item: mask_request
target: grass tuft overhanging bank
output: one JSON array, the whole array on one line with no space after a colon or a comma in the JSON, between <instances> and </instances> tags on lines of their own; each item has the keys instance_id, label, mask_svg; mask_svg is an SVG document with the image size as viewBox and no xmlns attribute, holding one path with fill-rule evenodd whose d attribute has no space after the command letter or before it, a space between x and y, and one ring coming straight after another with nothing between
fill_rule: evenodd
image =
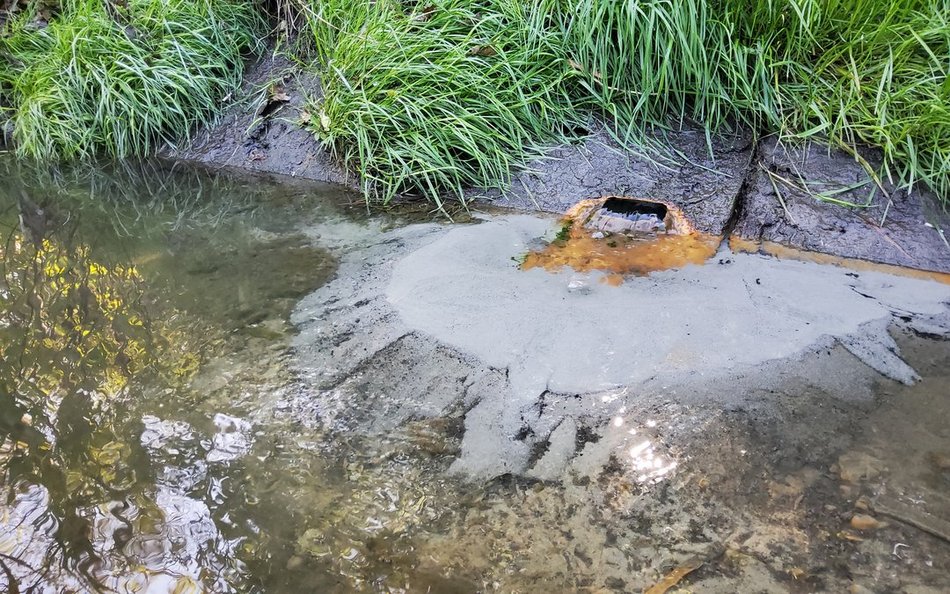
<instances>
[{"instance_id":1,"label":"grass tuft overhanging bank","mask_svg":"<svg viewBox=\"0 0 950 594\"><path fill-rule=\"evenodd\" d=\"M18 154L39 159L68 159L101 155L120 158L151 153L163 144L181 140L199 125L208 122L227 95L236 89L242 78L244 60L257 44L264 29L262 16L255 4L236 0L63 0L59 2L25 2L6 15L0 38L0 105L5 105L3 116Z\"/></svg>"},{"instance_id":2,"label":"grass tuft overhanging bank","mask_svg":"<svg viewBox=\"0 0 950 594\"><path fill-rule=\"evenodd\" d=\"M424 2L315 0L303 3L327 91L311 124L317 134L362 175L363 181L385 200L398 190L437 199L443 191L458 195L460 186L505 184L511 169L535 151L539 142L551 141L593 112L614 123L620 137L642 142L651 131L699 124L712 134L742 125L760 134L779 133L792 138L815 138L849 150L864 144L884 150L883 176L907 189L921 183L946 201L950 195L950 0L638 0L529 0L522 2L463 0Z\"/></svg>"},{"instance_id":3,"label":"grass tuft overhanging bank","mask_svg":"<svg viewBox=\"0 0 950 594\"><path fill-rule=\"evenodd\" d=\"M551 14L535 3L518 0L436 0L407 7L393 0L341 3L333 12L326 9L332 2L317 3L325 12L312 14L311 29L326 65L323 71L323 97L311 122L317 134L361 176L366 193L386 201L397 193L414 193L438 199L444 191L459 196L465 186L504 186L512 170L540 152L542 144L561 141L578 116L566 91L573 74ZM339 30L328 36L324 24L339 23ZM351 18L338 16L351 11Z\"/></svg>"}]
</instances>

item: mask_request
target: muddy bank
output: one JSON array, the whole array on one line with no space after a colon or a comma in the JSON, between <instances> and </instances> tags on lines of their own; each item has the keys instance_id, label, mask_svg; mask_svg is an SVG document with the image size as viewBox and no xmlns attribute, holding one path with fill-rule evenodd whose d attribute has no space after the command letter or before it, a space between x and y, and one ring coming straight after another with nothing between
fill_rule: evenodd
<instances>
[{"instance_id":1,"label":"muddy bank","mask_svg":"<svg viewBox=\"0 0 950 594\"><path fill-rule=\"evenodd\" d=\"M165 149L163 156L215 166L246 169L253 171L281 174L356 187L355 180L339 167L311 133L301 126L301 118L306 117L308 101L320 99L320 85L318 76L300 69L284 56L270 55L249 68L240 89L233 98L234 103L218 119L215 125L201 129L187 146L177 149Z\"/></svg>"},{"instance_id":2,"label":"muddy bank","mask_svg":"<svg viewBox=\"0 0 950 594\"><path fill-rule=\"evenodd\" d=\"M672 151L688 156L688 161L634 154L620 146L599 123L593 131L575 146L554 147L546 158L515 174L510 191L471 189L465 197L517 209L561 213L582 199L607 195L631 195L669 201L683 208L701 231L721 235L731 215L752 154L753 143L747 134L714 139L712 155L708 150L705 136L700 129L668 134ZM200 131L190 145L178 151L167 151L165 156L217 166L238 167L264 172L271 172L358 187L356 178L341 167L310 132L301 127L301 119L311 117L306 104L320 98L320 82L315 75L300 70L284 58L277 56L261 61L248 71L238 102L224 113L216 125Z\"/></svg>"},{"instance_id":3,"label":"muddy bank","mask_svg":"<svg viewBox=\"0 0 950 594\"><path fill-rule=\"evenodd\" d=\"M865 167L851 155L819 145L790 146L770 138L762 142L742 199L734 235L738 238L755 242L770 242L802 250L939 272L950 272L950 215L940 207L936 196L919 189L912 192L897 189L885 179L880 180L884 191L870 178ZM866 151L867 162L876 169L881 158L874 151ZM826 201L816 199L815 194L824 194Z\"/></svg>"},{"instance_id":4,"label":"muddy bank","mask_svg":"<svg viewBox=\"0 0 950 594\"><path fill-rule=\"evenodd\" d=\"M533 449L544 444L572 404L571 394L584 394L588 415L608 416L599 403L640 398L644 390L704 391L711 380L743 382L755 370L811 352L819 353L837 345L883 376L912 385L919 374L902 360L889 328L894 324L936 335L950 335L949 288L943 284L797 262L774 262L757 255L721 253L717 263L655 273L614 287L600 282L604 274L519 269L518 258L538 242L549 240L558 227L553 217L509 216L461 227L414 226L390 234L384 242L360 250L359 260L341 263L342 277L304 300L296 315L301 363L317 385L327 389L363 382L376 371L385 372L378 381L392 383L393 374L402 378L377 405L390 410L386 423L453 410L467 411L457 471L480 478L533 471ZM431 339L461 354L462 362L479 371L454 374L443 371L456 365L418 354ZM831 368L819 380L839 389L852 381ZM732 403L732 391L712 392L718 404ZM399 372L400 366L416 359L424 366ZM569 464L572 452L560 454L562 464Z\"/></svg>"},{"instance_id":5,"label":"muddy bank","mask_svg":"<svg viewBox=\"0 0 950 594\"><path fill-rule=\"evenodd\" d=\"M581 200L611 195L630 196L670 202L683 210L699 231L719 235L724 232L735 207L745 175L753 155L753 142L748 134L714 138L711 155L702 130L688 130L669 134L666 138L674 152L686 156L686 160L676 161L636 154L618 144L602 126L598 125L589 136L575 145L553 148L545 158L532 164L530 169L516 173L509 191L471 190L466 197L521 210L563 213Z\"/></svg>"},{"instance_id":6,"label":"muddy bank","mask_svg":"<svg viewBox=\"0 0 950 594\"><path fill-rule=\"evenodd\" d=\"M939 272L950 272L950 214L943 210L936 197L922 190L898 191L885 178L882 192L854 156L816 144L789 147L770 137L755 143L748 132L713 138L711 150L701 129L668 133L664 138L676 158L649 157L620 146L600 124L592 123L591 134L575 145L553 147L545 158L516 173L508 191L470 189L465 197L519 210L562 213L582 199L611 195L623 195L667 201L681 208L699 231L719 235L731 233L749 249L772 253L769 244L842 257ZM213 126L202 129L188 147L166 152L165 156L206 164L277 173L358 187L356 177L342 168L301 122L309 118L308 101L319 99L320 85L316 75L303 71L280 56L271 56L250 69L235 104ZM865 151L862 158L875 168L881 162L875 151Z\"/></svg>"}]
</instances>

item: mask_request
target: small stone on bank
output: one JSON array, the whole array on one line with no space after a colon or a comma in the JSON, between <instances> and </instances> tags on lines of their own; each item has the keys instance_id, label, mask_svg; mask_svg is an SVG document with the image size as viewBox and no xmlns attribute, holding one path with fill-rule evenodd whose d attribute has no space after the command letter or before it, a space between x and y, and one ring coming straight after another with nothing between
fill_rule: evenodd
<instances>
[{"instance_id":1,"label":"small stone on bank","mask_svg":"<svg viewBox=\"0 0 950 594\"><path fill-rule=\"evenodd\" d=\"M839 457L836 470L841 480L847 483L856 484L864 480L872 480L881 474L882 468L882 462L867 454L859 452L848 452Z\"/></svg>"},{"instance_id":2,"label":"small stone on bank","mask_svg":"<svg viewBox=\"0 0 950 594\"><path fill-rule=\"evenodd\" d=\"M950 453L944 452L931 452L929 456L931 462L938 471L950 471Z\"/></svg>"},{"instance_id":3,"label":"small stone on bank","mask_svg":"<svg viewBox=\"0 0 950 594\"><path fill-rule=\"evenodd\" d=\"M866 496L862 495L858 499L855 503L854 507L858 510L868 512L871 508L870 500Z\"/></svg>"}]
</instances>

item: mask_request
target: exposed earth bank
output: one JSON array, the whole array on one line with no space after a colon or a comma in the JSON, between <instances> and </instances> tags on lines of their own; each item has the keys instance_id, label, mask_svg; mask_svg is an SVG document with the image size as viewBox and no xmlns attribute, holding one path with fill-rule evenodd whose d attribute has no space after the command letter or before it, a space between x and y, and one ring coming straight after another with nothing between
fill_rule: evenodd
<instances>
[{"instance_id":1,"label":"exposed earth bank","mask_svg":"<svg viewBox=\"0 0 950 594\"><path fill-rule=\"evenodd\" d=\"M859 157L816 144L798 145L771 137L754 141L747 132L712 139L711 149L702 130L685 130L665 135L672 157L648 157L617 144L600 124L593 123L590 135L575 146L552 147L546 158L515 174L510 189L471 189L465 198L491 201L496 205L525 210L561 213L582 199L611 195L622 195L667 201L679 205L700 231L745 240L747 249L770 251L770 245L931 271L950 273L950 215L940 207L936 197L920 189L909 193L895 188L885 179L875 181L867 172L881 163L879 153L868 149ZM307 102L320 98L319 80L280 57L270 57L250 68L235 104L212 126L200 131L190 145L165 156L220 167L232 167L288 175L358 187L358 180L342 168L312 134L300 125L311 116Z\"/></svg>"}]
</instances>

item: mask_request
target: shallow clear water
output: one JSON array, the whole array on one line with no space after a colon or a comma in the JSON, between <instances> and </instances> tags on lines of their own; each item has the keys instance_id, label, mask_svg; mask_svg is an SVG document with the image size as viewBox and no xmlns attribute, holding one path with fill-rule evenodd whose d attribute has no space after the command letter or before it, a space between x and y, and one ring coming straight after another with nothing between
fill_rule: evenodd
<instances>
[{"instance_id":1,"label":"shallow clear water","mask_svg":"<svg viewBox=\"0 0 950 594\"><path fill-rule=\"evenodd\" d=\"M3 360L0 370L4 475L2 487L9 494L0 531L0 553L21 590L87 590L94 582L119 591L188 591L199 583L215 591L246 590L261 583L251 577L255 563L266 563L275 535L266 514L287 513L264 493L274 487L265 476L284 447L252 420L253 413L281 395L291 378L282 361L290 332L288 314L298 298L321 284L335 270L335 257L300 234L297 228L315 221L356 220L361 214L343 204L351 198L331 188L270 183L261 177L250 180L153 163L119 168L39 172L2 160L4 182L0 189L2 276L0 290L0 332Z\"/></svg>"},{"instance_id":2,"label":"shallow clear water","mask_svg":"<svg viewBox=\"0 0 950 594\"><path fill-rule=\"evenodd\" d=\"M447 473L461 441L465 407L427 416L401 415L384 384L412 383L414 378L387 374L404 366L395 358L356 372L346 385L324 385L300 372L289 315L301 298L340 274L341 246L378 242L386 230L408 223L406 215L367 216L354 197L332 187L150 164L49 173L24 168L0 157L0 349L0 423L3 503L0 507L0 582L10 591L229 592L313 592L640 591L679 565L695 566L696 591L834 591L844 583L942 585L950 554L937 540L897 525L880 541L839 539L841 516L869 484L837 488L842 456L859 454L900 471L901 488L938 493L949 485L947 474L928 461L948 448L950 433L932 418L946 416L950 343L907 336L902 340L925 380L913 389L877 381L873 396L855 404L853 394L826 394L800 376L783 378L769 393L776 408L704 406L660 399L628 412L627 425L577 409L576 448L631 431L634 422L649 446L637 450L632 471L614 460L591 476L576 474L552 481L504 476L488 483L468 483ZM410 335L394 350L442 363L445 383L421 383L420 398L435 400L470 374L467 361ZM898 536L915 547L895 561L886 550ZM581 396L549 393L548 406L570 408ZM932 494L927 517L946 516L947 503ZM644 481L643 464L673 469ZM917 433L894 435L894 417Z\"/></svg>"}]
</instances>

